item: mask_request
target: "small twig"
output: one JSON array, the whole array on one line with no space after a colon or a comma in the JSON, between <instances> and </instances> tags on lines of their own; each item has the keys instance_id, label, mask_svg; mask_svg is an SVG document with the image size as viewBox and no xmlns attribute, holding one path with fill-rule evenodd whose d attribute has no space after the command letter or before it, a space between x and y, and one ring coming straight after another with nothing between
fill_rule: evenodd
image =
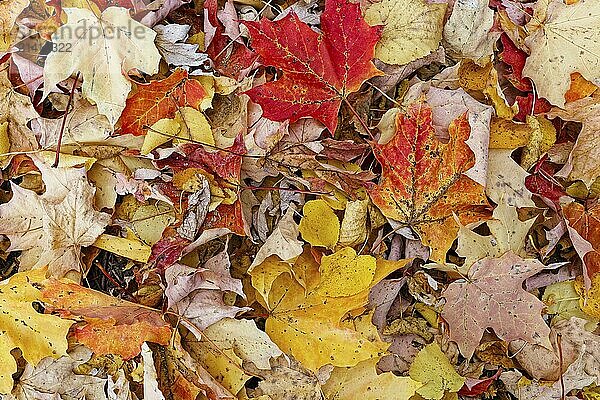
<instances>
[{"instance_id":1,"label":"small twig","mask_svg":"<svg viewBox=\"0 0 600 400\"><path fill-rule=\"evenodd\" d=\"M62 140L64 133L66 122L67 117L72 103L77 82L78 82L80 73L78 70L70 92L67 105L65 111L62 122L57 144L54 163L51 166L55 168L58 167L60 156L60 152L61 148Z\"/></svg>"},{"instance_id":2,"label":"small twig","mask_svg":"<svg viewBox=\"0 0 600 400\"><path fill-rule=\"evenodd\" d=\"M376 139L373 136L369 127L356 110L347 99L347 98L342 99L359 122L360 124L367 133L372 141L376 143Z\"/></svg>"}]
</instances>

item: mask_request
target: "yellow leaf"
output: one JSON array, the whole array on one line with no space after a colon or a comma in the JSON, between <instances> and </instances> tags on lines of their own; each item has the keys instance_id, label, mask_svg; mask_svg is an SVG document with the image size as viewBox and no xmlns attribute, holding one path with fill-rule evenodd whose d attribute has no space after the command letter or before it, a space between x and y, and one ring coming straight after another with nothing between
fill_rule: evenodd
<instances>
[{"instance_id":1,"label":"yellow leaf","mask_svg":"<svg viewBox=\"0 0 600 400\"><path fill-rule=\"evenodd\" d=\"M66 337L73 321L64 320L56 316L38 313L32 306L32 302L41 301L41 292L31 284L38 283L45 279L46 269L39 269L15 274L5 283L0 286L0 359L0 394L9 394L13 386L12 374L17 371L17 365L10 351L16 348L21 349L23 356L28 363L34 366L45 357L52 357L57 358L66 354L68 345Z\"/></svg>"},{"instance_id":2,"label":"yellow leaf","mask_svg":"<svg viewBox=\"0 0 600 400\"><path fill-rule=\"evenodd\" d=\"M541 156L549 150L556 141L556 130L551 122L543 116L532 116L528 115L526 120L528 125L531 127L531 135L528 143L522 154L521 161L521 166L526 170L532 167Z\"/></svg>"},{"instance_id":3,"label":"yellow leaf","mask_svg":"<svg viewBox=\"0 0 600 400\"><path fill-rule=\"evenodd\" d=\"M565 281L563 282L558 282L550 285L545 288L542 300L546 305L548 314L557 314L553 321L575 317L588 320L593 323L597 323L598 319L589 316L582 311L580 307L580 295L577 293L575 281Z\"/></svg>"},{"instance_id":4,"label":"yellow leaf","mask_svg":"<svg viewBox=\"0 0 600 400\"><path fill-rule=\"evenodd\" d=\"M581 276L575 281L575 289L581 298L580 303L581 310L590 316L596 319L600 319L600 274L597 273L593 276L590 288L586 290L584 288L583 280Z\"/></svg>"},{"instance_id":5,"label":"yellow leaf","mask_svg":"<svg viewBox=\"0 0 600 400\"><path fill-rule=\"evenodd\" d=\"M93 244L93 246L130 259L136 261L143 262L147 262L151 254L151 247L148 246L139 241L105 234L101 234Z\"/></svg>"},{"instance_id":6,"label":"yellow leaf","mask_svg":"<svg viewBox=\"0 0 600 400\"><path fill-rule=\"evenodd\" d=\"M408 400L422 384L408 377L399 377L390 372L378 374L376 370L377 359L371 359L362 362L353 367L347 368L335 368L332 373L329 379L323 387L323 392L328 400L356 400L359 393L362 400Z\"/></svg>"},{"instance_id":7,"label":"yellow leaf","mask_svg":"<svg viewBox=\"0 0 600 400\"><path fill-rule=\"evenodd\" d=\"M300 222L299 229L303 239L310 243L313 246L321 246L331 248L338 242L340 228L340 224L338 218L326 201L318 199L306 202L303 208L303 217Z\"/></svg>"},{"instance_id":8,"label":"yellow leaf","mask_svg":"<svg viewBox=\"0 0 600 400\"><path fill-rule=\"evenodd\" d=\"M141 155L146 155L159 146L171 140L171 138L176 137L180 130L179 123L173 119L163 118L154 123L150 128L144 138L144 142L140 150Z\"/></svg>"},{"instance_id":9,"label":"yellow leaf","mask_svg":"<svg viewBox=\"0 0 600 400\"><path fill-rule=\"evenodd\" d=\"M326 364L345 367L353 366L361 361L379 356L389 346L380 340L374 330L361 324L353 324L341 322L350 311L364 308L367 303L369 291L376 284L393 271L406 265L407 260L396 261L376 260L370 256L357 256L353 249L347 248L327 258L323 257L321 267L313 260L310 251L306 251L298 257L294 265L283 262L272 262L273 258L256 267L250 272L253 284L266 301L265 307L269 312L265 330L274 342L285 352L292 355L307 368L314 371ZM347 270L354 275L352 279L343 279L341 283L329 282L335 279L337 269ZM356 275L352 268L363 271L360 277ZM348 267L347 263L351 264L357 259L356 267ZM349 288L353 278L356 289Z\"/></svg>"},{"instance_id":10,"label":"yellow leaf","mask_svg":"<svg viewBox=\"0 0 600 400\"><path fill-rule=\"evenodd\" d=\"M463 386L465 379L457 373L452 365L437 343L435 342L426 346L418 353L409 370L410 377L425 384L417 389L417 393L426 399L432 399L437 400L442 399L446 391L453 392L457 392Z\"/></svg>"},{"instance_id":11,"label":"yellow leaf","mask_svg":"<svg viewBox=\"0 0 600 400\"><path fill-rule=\"evenodd\" d=\"M504 119L492 117L490 128L490 140L489 149L515 149L519 147L526 146L529 142L532 130L531 126L527 124L519 123Z\"/></svg>"},{"instance_id":12,"label":"yellow leaf","mask_svg":"<svg viewBox=\"0 0 600 400\"><path fill-rule=\"evenodd\" d=\"M369 255L357 255L355 250L349 247L346 247L329 256L323 256L320 267L321 281L315 292L323 296L334 297L342 297L354 295L368 288L374 277L376 266L376 262L375 258Z\"/></svg>"},{"instance_id":13,"label":"yellow leaf","mask_svg":"<svg viewBox=\"0 0 600 400\"><path fill-rule=\"evenodd\" d=\"M0 51L5 51L9 49L17 35L18 29L14 29L16 20L21 13L29 4L29 0L9 0L7 1L3 1L0 5Z\"/></svg>"},{"instance_id":14,"label":"yellow leaf","mask_svg":"<svg viewBox=\"0 0 600 400\"><path fill-rule=\"evenodd\" d=\"M446 9L446 4L434 4L421 0L384 0L370 6L365 13L365 21L371 25L384 25L382 35L375 49L375 56L384 62L391 64L403 65L427 55L437 49L442 38L443 20Z\"/></svg>"}]
</instances>

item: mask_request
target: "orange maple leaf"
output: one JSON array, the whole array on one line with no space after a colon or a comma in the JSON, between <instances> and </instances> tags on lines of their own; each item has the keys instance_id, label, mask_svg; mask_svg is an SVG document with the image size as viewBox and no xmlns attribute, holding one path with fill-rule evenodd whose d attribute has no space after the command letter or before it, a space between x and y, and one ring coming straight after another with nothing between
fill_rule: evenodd
<instances>
[{"instance_id":1,"label":"orange maple leaf","mask_svg":"<svg viewBox=\"0 0 600 400\"><path fill-rule=\"evenodd\" d=\"M209 94L199 82L189 77L187 71L178 68L168 78L152 82L146 85L139 85L136 93L127 99L125 108L121 116L119 133L123 134L144 135L149 127L162 118L174 118L175 114L180 107L187 107L200 108L203 101L209 98Z\"/></svg>"},{"instance_id":2,"label":"orange maple leaf","mask_svg":"<svg viewBox=\"0 0 600 400\"><path fill-rule=\"evenodd\" d=\"M448 143L443 143L436 138L432 120L432 110L427 104L418 102L410 105L406 114L399 113L396 118L396 132L391 141L384 145L374 144L374 153L382 168L382 177L380 183L369 190L372 201L377 205L384 215L414 229L421 237L425 245L432 247L431 259L443 263L447 251L456 237L459 226L452 214L457 216L464 224L489 217L489 205L482 186L464 174L475 162L474 154L465 142L469 138L470 128L466 113L454 120L448 128L450 138Z\"/></svg>"},{"instance_id":3,"label":"orange maple leaf","mask_svg":"<svg viewBox=\"0 0 600 400\"><path fill-rule=\"evenodd\" d=\"M83 323L73 328L73 334L77 341L87 346L99 355L113 354L120 355L125 360L133 358L140 353L142 344L147 341L164 345L168 344L171 336L171 326L163 320L161 313L134 303L124 301L66 280L49 279L42 287L42 300L48 309L59 313L62 318L66 318L83 321Z\"/></svg>"}]
</instances>

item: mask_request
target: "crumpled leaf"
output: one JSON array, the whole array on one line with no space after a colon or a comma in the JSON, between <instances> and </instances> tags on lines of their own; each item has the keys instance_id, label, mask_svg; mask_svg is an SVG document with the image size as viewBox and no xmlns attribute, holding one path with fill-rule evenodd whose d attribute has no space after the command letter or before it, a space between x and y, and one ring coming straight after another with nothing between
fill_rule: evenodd
<instances>
[{"instance_id":1,"label":"crumpled leaf","mask_svg":"<svg viewBox=\"0 0 600 400\"><path fill-rule=\"evenodd\" d=\"M41 299L49 309L59 313L62 317L85 322L74 328L73 334L77 341L87 346L99 355L114 354L119 355L125 360L133 358L140 353L142 344L147 341L166 345L171 337L171 326L164 321L160 312L140 305L122 300L91 289L85 288L69 280L50 279L42 283Z\"/></svg>"},{"instance_id":2,"label":"crumpled leaf","mask_svg":"<svg viewBox=\"0 0 600 400\"><path fill-rule=\"evenodd\" d=\"M563 108L565 104L565 95L570 85L571 73L578 72L589 81L600 83L600 11L597 2L587 0L568 5L559 0L543 0L535 4L533 17L526 27L529 34L525 42L531 53L527 59L523 71L523 75L532 79L535 84L539 96L543 97L553 104Z\"/></svg>"},{"instance_id":3,"label":"crumpled leaf","mask_svg":"<svg viewBox=\"0 0 600 400\"><path fill-rule=\"evenodd\" d=\"M485 221L491 234L487 236L483 236L476 233L464 226L461 226L458 237L458 242L457 253L462 257L466 257L465 264L465 270L475 262L486 257L497 258L509 251L522 257L526 256L525 246L527 241L527 234L535 221L535 217L524 222L519 220L516 208L509 206L505 203L500 203L494 210L491 220Z\"/></svg>"},{"instance_id":4,"label":"crumpled leaf","mask_svg":"<svg viewBox=\"0 0 600 400\"><path fill-rule=\"evenodd\" d=\"M338 111L342 101L351 93L357 91L365 80L380 74L371 61L375 44L380 36L381 28L368 26L360 14L359 6L346 0L331 0L325 3L325 10L321 16L321 29L323 33L319 35L292 13L278 21L271 21L263 19L259 22L244 22L251 35L253 49L261 56L263 63L283 70L283 75L274 82L269 82L245 92L255 102L261 105L266 118L276 121L288 119L293 122L302 117L311 116L323 123L332 134L336 131Z\"/></svg>"},{"instance_id":5,"label":"crumpled leaf","mask_svg":"<svg viewBox=\"0 0 600 400\"><path fill-rule=\"evenodd\" d=\"M170 307L180 315L185 317L201 329L205 328L226 317L234 317L238 312L248 309L225 303L224 297L226 292L236 293L243 298L245 297L240 279L231 278L229 256L226 249L209 259L201 268L194 268L178 264L169 267L164 274L167 282L167 288L165 292Z\"/></svg>"},{"instance_id":6,"label":"crumpled leaf","mask_svg":"<svg viewBox=\"0 0 600 400\"><path fill-rule=\"evenodd\" d=\"M418 353L409 370L410 377L417 382L421 382L423 384L415 390L417 393L426 399L442 399L445 392L457 392L463 385L466 379L458 374L438 344L435 342L426 346Z\"/></svg>"},{"instance_id":7,"label":"crumpled leaf","mask_svg":"<svg viewBox=\"0 0 600 400\"><path fill-rule=\"evenodd\" d=\"M409 377L399 377L390 372L378 374L376 369L377 359L371 359L364 361L353 367L345 368L336 367L323 387L323 392L328 399L351 400L356 399L357 394L360 394L362 399L369 400L385 400L383 399L407 400L416 393L416 390L422 386L421 382L416 381Z\"/></svg>"},{"instance_id":8,"label":"crumpled leaf","mask_svg":"<svg viewBox=\"0 0 600 400\"><path fill-rule=\"evenodd\" d=\"M46 270L42 269L19 273L15 274L4 283L0 285L0 324L3 328L0 332L0 394L9 394L13 387L12 373L17 372L17 365L11 351L16 348L20 348L23 356L28 363L35 367L45 357L59 357L67 354L67 341L66 337L73 322L62 319L56 316L40 314L32 307L32 303L41 300L41 292L32 285L45 280Z\"/></svg>"},{"instance_id":9,"label":"crumpled leaf","mask_svg":"<svg viewBox=\"0 0 600 400\"><path fill-rule=\"evenodd\" d=\"M408 0L383 0L372 5L365 11L365 19L369 25L384 25L381 38L377 44L375 52L375 56L385 63L403 65L427 55L437 49L441 41L443 28L443 20L447 5L443 3L428 3L423 0L412 1Z\"/></svg>"},{"instance_id":10,"label":"crumpled leaf","mask_svg":"<svg viewBox=\"0 0 600 400\"><path fill-rule=\"evenodd\" d=\"M99 112L107 117L111 125L115 125L125 107L125 102L131 88L131 83L122 73L135 68L150 74L157 73L160 55L154 44L155 32L134 20L129 15L128 10L120 7L109 7L98 17L90 9L76 8L62 8L67 15L67 22L51 37L56 46L66 48L71 51L52 51L47 55L44 70L44 98L48 95L52 87L79 71L83 78L83 95L97 105ZM72 33L82 30L82 26L84 32L81 39ZM114 33L118 26L120 35Z\"/></svg>"},{"instance_id":11,"label":"crumpled leaf","mask_svg":"<svg viewBox=\"0 0 600 400\"><path fill-rule=\"evenodd\" d=\"M286 212L282 217L275 228L266 240L262 247L258 250L248 271L250 273L255 266L259 265L270 256L277 255L282 261L290 260L300 255L303 250L303 244L298 238L300 232L293 218L295 211L294 207L290 206Z\"/></svg>"},{"instance_id":12,"label":"crumpled leaf","mask_svg":"<svg viewBox=\"0 0 600 400\"><path fill-rule=\"evenodd\" d=\"M259 398L262 400L265 395L270 399L287 400L312 400L322 398L322 390L318 376L302 367L302 365L295 360L282 355L276 358L270 359L270 365L268 369L260 369L250 362L244 362L244 368L262 379L259 383L255 392L258 397L253 396L250 398Z\"/></svg>"},{"instance_id":13,"label":"crumpled leaf","mask_svg":"<svg viewBox=\"0 0 600 400\"><path fill-rule=\"evenodd\" d=\"M17 400L38 399L44 399L56 396L61 399L75 399L104 400L108 399L103 390L108 380L98 377L74 373L74 369L91 359L92 352L83 346L77 346L66 355L57 359L49 357L45 358L34 367L28 364L15 386L13 394Z\"/></svg>"},{"instance_id":14,"label":"crumpled leaf","mask_svg":"<svg viewBox=\"0 0 600 400\"><path fill-rule=\"evenodd\" d=\"M329 248L333 248L338 242L340 231L340 223L335 213L325 200L318 199L306 202L303 208L303 216L299 225L299 230L303 239L313 246L321 246Z\"/></svg>"},{"instance_id":15,"label":"crumpled leaf","mask_svg":"<svg viewBox=\"0 0 600 400\"><path fill-rule=\"evenodd\" d=\"M559 174L567 176L569 180L582 180L586 185L589 188L600 175L600 146L598 146L600 138L598 132L600 132L600 102L597 96L590 97L566 104L564 110L553 108L548 114L549 119L558 117L566 121L574 121L582 123L582 129L578 136L574 146L570 154L569 159Z\"/></svg>"},{"instance_id":16,"label":"crumpled leaf","mask_svg":"<svg viewBox=\"0 0 600 400\"><path fill-rule=\"evenodd\" d=\"M409 106L407 114L399 113L396 120L397 131L393 139L385 145L375 145L374 152L383 169L381 182L368 190L372 200L386 217L396 220L414 229L421 237L423 243L432 249L431 259L443 263L447 251L456 237L459 227L453 216L457 215L464 224L485 219L485 211L481 206L488 205L483 186L463 174L474 165L474 154L465 142L469 138L470 128L465 114L453 121L448 128L450 139L449 143L443 143L437 139L432 124L432 109L425 103L414 103Z\"/></svg>"},{"instance_id":17,"label":"crumpled leaf","mask_svg":"<svg viewBox=\"0 0 600 400\"><path fill-rule=\"evenodd\" d=\"M521 339L550 348L549 336L550 330L540 314L545 305L533 295L522 289L522 282L545 267L538 260L530 259L524 260L510 251L499 258L486 258L475 263L470 269L467 282L461 280L451 283L441 295L446 298L446 303L442 311L442 317L448 322L450 329L450 338L458 344L461 353L467 358L471 357L479 343L485 329L491 327L500 338L506 341Z\"/></svg>"},{"instance_id":18,"label":"crumpled leaf","mask_svg":"<svg viewBox=\"0 0 600 400\"><path fill-rule=\"evenodd\" d=\"M110 215L96 211L93 207L94 189L87 181L84 169L70 168L51 168L40 161L35 161L42 170L42 178L46 184L46 192L42 195L38 195L11 182L13 196L10 202L0 205L0 218L3 222L0 233L5 234L11 241L10 251L22 250L22 267L29 268L33 267L38 268L48 265L50 274L54 276L61 277L72 270L81 271L80 260L81 246L91 246L110 220Z\"/></svg>"},{"instance_id":19,"label":"crumpled leaf","mask_svg":"<svg viewBox=\"0 0 600 400\"><path fill-rule=\"evenodd\" d=\"M462 58L467 58L477 62L492 55L493 55L494 45L501 33L491 33L490 31L494 22L494 11L488 7L488 3L484 0L457 0L452 9L452 13L444 27L443 36L447 51Z\"/></svg>"},{"instance_id":20,"label":"crumpled leaf","mask_svg":"<svg viewBox=\"0 0 600 400\"><path fill-rule=\"evenodd\" d=\"M190 25L171 24L166 25L158 25L153 28L157 33L155 44L167 63L176 66L180 66L186 68L193 66L201 66L208 61L208 56L204 53L197 52L199 46L196 44L185 43L190 29Z\"/></svg>"}]
</instances>

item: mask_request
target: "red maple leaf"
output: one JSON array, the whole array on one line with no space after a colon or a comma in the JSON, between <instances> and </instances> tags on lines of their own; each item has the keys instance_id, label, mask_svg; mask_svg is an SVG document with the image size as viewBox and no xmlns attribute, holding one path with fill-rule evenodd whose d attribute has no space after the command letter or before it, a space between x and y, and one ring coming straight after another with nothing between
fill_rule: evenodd
<instances>
[{"instance_id":1,"label":"red maple leaf","mask_svg":"<svg viewBox=\"0 0 600 400\"><path fill-rule=\"evenodd\" d=\"M279 79L254 88L246 92L253 101L261 105L266 118L277 121L289 119L295 121L302 117L311 116L319 120L333 133L337 126L337 116L341 103L349 94L358 90L365 80L381 74L371 61L374 54L374 47L381 34L382 26L371 27L364 20L361 14L359 5L351 3L347 0L328 0L321 18L322 35L317 33L304 23L292 12L277 22L263 19L259 22L246 22L252 41L252 47L261 57L263 64L278 68L284 72Z\"/></svg>"},{"instance_id":2,"label":"red maple leaf","mask_svg":"<svg viewBox=\"0 0 600 400\"><path fill-rule=\"evenodd\" d=\"M120 134L144 135L149 127L162 118L173 118L178 108L187 106L199 109L203 101L209 98L208 93L199 82L188 77L187 71L178 68L167 79L154 81L146 85L139 85L137 92L126 101L126 106L120 118Z\"/></svg>"}]
</instances>

